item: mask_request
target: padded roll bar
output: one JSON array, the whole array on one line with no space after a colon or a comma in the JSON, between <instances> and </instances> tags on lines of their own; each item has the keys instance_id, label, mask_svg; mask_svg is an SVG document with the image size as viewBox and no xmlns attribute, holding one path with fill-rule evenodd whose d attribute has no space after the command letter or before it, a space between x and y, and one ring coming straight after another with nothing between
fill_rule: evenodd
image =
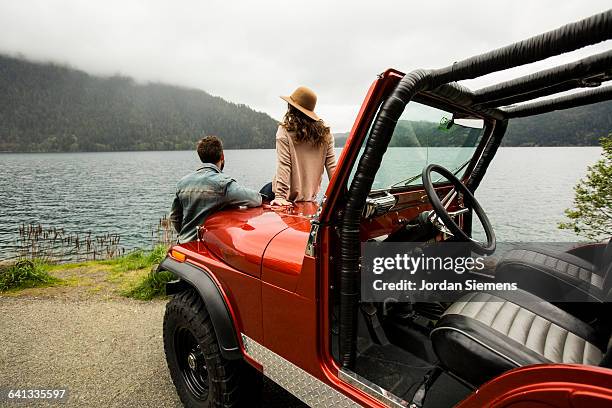
<instances>
[{"instance_id":1,"label":"padded roll bar","mask_svg":"<svg viewBox=\"0 0 612 408\"><path fill-rule=\"evenodd\" d=\"M612 85L581 92L552 99L535 102L506 108L503 110L507 118L514 118L530 116L551 112L557 110L562 110L604 101L612 99Z\"/></svg>"},{"instance_id":2,"label":"padded roll bar","mask_svg":"<svg viewBox=\"0 0 612 408\"><path fill-rule=\"evenodd\" d=\"M474 91L473 104L497 107L525 101L544 96L580 87L598 86L601 82L612 78L612 50L595 55L561 66L545 70Z\"/></svg>"},{"instance_id":3,"label":"padded roll bar","mask_svg":"<svg viewBox=\"0 0 612 408\"><path fill-rule=\"evenodd\" d=\"M612 38L612 9L556 29L481 55L475 56L455 63L450 66L434 71L433 76L442 83L475 78L491 73L527 64L576 50L586 46L595 44Z\"/></svg>"}]
</instances>

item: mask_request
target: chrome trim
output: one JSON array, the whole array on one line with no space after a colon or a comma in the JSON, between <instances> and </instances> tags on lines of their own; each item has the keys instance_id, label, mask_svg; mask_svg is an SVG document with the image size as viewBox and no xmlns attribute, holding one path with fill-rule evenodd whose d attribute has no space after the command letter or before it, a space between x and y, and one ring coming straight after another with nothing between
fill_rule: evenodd
<instances>
[{"instance_id":1,"label":"chrome trim","mask_svg":"<svg viewBox=\"0 0 612 408\"><path fill-rule=\"evenodd\" d=\"M446 210L448 208L457 195L458 194L456 190L453 188L442 200L441 202Z\"/></svg>"},{"instance_id":2,"label":"chrome trim","mask_svg":"<svg viewBox=\"0 0 612 408\"><path fill-rule=\"evenodd\" d=\"M262 365L264 375L295 396L310 407L319 408L355 408L361 406L354 401L330 386L284 358L258 343L244 334L242 334L242 338L247 355L257 362Z\"/></svg>"},{"instance_id":3,"label":"chrome trim","mask_svg":"<svg viewBox=\"0 0 612 408\"><path fill-rule=\"evenodd\" d=\"M315 248L317 241L318 234L319 228L320 226L318 222L314 222L314 221L315 220L311 221L311 231L310 231L305 251L305 255L314 257L315 255Z\"/></svg>"},{"instance_id":4,"label":"chrome trim","mask_svg":"<svg viewBox=\"0 0 612 408\"><path fill-rule=\"evenodd\" d=\"M406 401L377 385L355 373L345 368L341 368L339 372L339 379L348 383L376 399L378 401L390 408L404 408L409 407L409 403Z\"/></svg>"},{"instance_id":5,"label":"chrome trim","mask_svg":"<svg viewBox=\"0 0 612 408\"><path fill-rule=\"evenodd\" d=\"M470 209L468 208L462 208L458 210L453 212L448 212L448 215L452 217L453 217L464 214L465 213L469 212Z\"/></svg>"},{"instance_id":6,"label":"chrome trim","mask_svg":"<svg viewBox=\"0 0 612 408\"><path fill-rule=\"evenodd\" d=\"M394 207L397 201L396 197L388 192L386 191L381 195L367 197L363 212L363 217L367 219L376 217L385 214Z\"/></svg>"}]
</instances>

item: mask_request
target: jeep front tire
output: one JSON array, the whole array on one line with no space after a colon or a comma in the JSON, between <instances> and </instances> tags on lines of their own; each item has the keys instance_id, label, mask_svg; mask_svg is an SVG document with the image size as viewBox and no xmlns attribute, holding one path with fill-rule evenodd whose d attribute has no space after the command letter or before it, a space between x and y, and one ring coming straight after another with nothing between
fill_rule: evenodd
<instances>
[{"instance_id":1,"label":"jeep front tire","mask_svg":"<svg viewBox=\"0 0 612 408\"><path fill-rule=\"evenodd\" d=\"M261 395L261 375L241 360L231 361L222 357L215 332L209 315L204 303L197 292L189 290L176 295L166 306L163 328L164 347L168 367L179 397L184 405L189 408L218 407L228 408L250 406L259 399L257 394Z\"/></svg>"}]
</instances>

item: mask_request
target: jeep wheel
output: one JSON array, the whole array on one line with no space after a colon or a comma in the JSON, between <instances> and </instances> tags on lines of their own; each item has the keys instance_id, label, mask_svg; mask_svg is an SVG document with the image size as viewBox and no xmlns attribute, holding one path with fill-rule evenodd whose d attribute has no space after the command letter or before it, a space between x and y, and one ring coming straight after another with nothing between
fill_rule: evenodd
<instances>
[{"instance_id":1,"label":"jeep wheel","mask_svg":"<svg viewBox=\"0 0 612 408\"><path fill-rule=\"evenodd\" d=\"M261 395L261 375L243 361L229 361L222 357L210 317L200 296L193 289L176 295L166 306L163 329L164 347L169 370L178 394L185 407L231 407L252 406L257 394Z\"/></svg>"}]
</instances>

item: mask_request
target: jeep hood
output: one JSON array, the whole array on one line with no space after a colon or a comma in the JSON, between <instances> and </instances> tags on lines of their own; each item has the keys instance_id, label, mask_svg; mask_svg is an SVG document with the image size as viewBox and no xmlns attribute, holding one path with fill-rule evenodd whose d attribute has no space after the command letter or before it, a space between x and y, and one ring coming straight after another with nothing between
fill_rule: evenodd
<instances>
[{"instance_id":1,"label":"jeep hood","mask_svg":"<svg viewBox=\"0 0 612 408\"><path fill-rule=\"evenodd\" d=\"M303 248L294 248L303 255L310 227L310 219L318 207L315 203L300 203L295 205L293 209L273 209L267 205L256 208L241 208L222 211L214 214L205 221L201 229L200 236L204 244L211 253L229 265L242 272L257 277L261 277L261 266L265 251L271 241L284 230L291 228L304 235Z\"/></svg>"}]
</instances>

